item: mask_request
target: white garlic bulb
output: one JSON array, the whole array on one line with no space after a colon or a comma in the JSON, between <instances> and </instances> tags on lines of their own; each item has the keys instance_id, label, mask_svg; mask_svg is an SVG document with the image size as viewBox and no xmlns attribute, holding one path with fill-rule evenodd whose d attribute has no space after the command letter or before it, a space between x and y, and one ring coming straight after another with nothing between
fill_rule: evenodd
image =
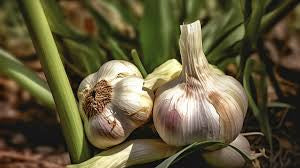
<instances>
[{"instance_id":1,"label":"white garlic bulb","mask_svg":"<svg viewBox=\"0 0 300 168\"><path fill-rule=\"evenodd\" d=\"M147 122L151 115L153 103L150 91L145 91L143 87L144 81L140 72L134 65L126 61L114 60L103 64L97 72L90 75L83 80L80 85L78 90L79 106L82 119L83 117L85 132L90 142L95 146L99 148L106 148L120 143L124 141L134 129Z\"/></svg>"},{"instance_id":2,"label":"white garlic bulb","mask_svg":"<svg viewBox=\"0 0 300 168\"><path fill-rule=\"evenodd\" d=\"M202 155L206 162L212 166L218 168L240 168L245 166L246 162L246 161L240 153L228 145L227 147L217 150L203 153ZM237 148L245 154L251 159L255 159L254 156L252 157L253 153L250 148L250 145L248 141L244 136L240 135L238 135L238 137L231 143L229 144Z\"/></svg>"},{"instance_id":3,"label":"white garlic bulb","mask_svg":"<svg viewBox=\"0 0 300 168\"><path fill-rule=\"evenodd\" d=\"M185 25L181 25L181 34L179 42L182 62L182 71L179 77L163 85L156 91L153 112L153 119L155 127L162 139L168 144L178 146L182 146L196 142L210 140L216 140L228 143L232 142L236 138L240 132L242 127L248 104L246 95L244 90L240 83L232 77L223 74L219 71L210 66L204 54L202 48L201 29L200 20L193 23Z\"/></svg>"}]
</instances>

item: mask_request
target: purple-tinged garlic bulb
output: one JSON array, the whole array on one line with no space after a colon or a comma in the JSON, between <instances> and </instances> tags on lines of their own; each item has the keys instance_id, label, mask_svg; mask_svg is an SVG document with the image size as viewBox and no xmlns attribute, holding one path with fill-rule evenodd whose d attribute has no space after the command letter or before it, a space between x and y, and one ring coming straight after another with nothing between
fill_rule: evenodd
<instances>
[{"instance_id":1,"label":"purple-tinged garlic bulb","mask_svg":"<svg viewBox=\"0 0 300 168\"><path fill-rule=\"evenodd\" d=\"M213 140L221 141L225 143L230 143L236 138L241 131L248 104L246 95L244 90L240 83L235 79L222 73L209 64L203 52L202 45L200 20L190 24L181 25L181 33L179 42L182 62L182 70L180 76L159 87L155 94L155 100L153 110L153 119L155 127L161 138L168 144L176 146L182 146L190 144L194 142Z\"/></svg>"}]
</instances>

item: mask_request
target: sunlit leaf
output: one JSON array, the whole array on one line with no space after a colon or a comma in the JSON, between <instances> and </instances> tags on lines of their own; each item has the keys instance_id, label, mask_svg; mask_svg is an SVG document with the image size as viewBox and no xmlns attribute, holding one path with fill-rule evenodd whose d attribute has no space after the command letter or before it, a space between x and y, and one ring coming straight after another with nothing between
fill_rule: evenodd
<instances>
[{"instance_id":1,"label":"sunlit leaf","mask_svg":"<svg viewBox=\"0 0 300 168\"><path fill-rule=\"evenodd\" d=\"M53 0L48 0L46 1L41 1L46 14L48 23L49 23L51 30L62 38L63 43L69 51L70 55L69 55L73 63L77 62L76 66L81 68L85 74L89 74L96 71L100 66L102 64L107 60L106 55L102 51L102 50L98 45L95 39L92 38L76 31L66 24L62 11L59 6L57 1ZM58 45L61 43L57 43Z\"/></svg>"},{"instance_id":2,"label":"sunlit leaf","mask_svg":"<svg viewBox=\"0 0 300 168\"><path fill-rule=\"evenodd\" d=\"M21 62L16 59L11 55L5 51L1 49L0 50L0 74L5 75L17 82L18 84L26 90L42 104L49 108L54 109L55 109L55 104L51 93L46 81L45 81L38 77L36 73L32 71L28 68L24 66Z\"/></svg>"},{"instance_id":3,"label":"sunlit leaf","mask_svg":"<svg viewBox=\"0 0 300 168\"><path fill-rule=\"evenodd\" d=\"M147 71L150 72L156 67L164 62L169 59L175 57L172 54L172 48L175 43L174 34L174 29L179 28L178 26L174 25L174 19L172 15L172 11L171 5L169 0L145 0L144 5L145 6L144 15L141 21L139 26L140 38L141 45L143 53L143 62Z\"/></svg>"}]
</instances>

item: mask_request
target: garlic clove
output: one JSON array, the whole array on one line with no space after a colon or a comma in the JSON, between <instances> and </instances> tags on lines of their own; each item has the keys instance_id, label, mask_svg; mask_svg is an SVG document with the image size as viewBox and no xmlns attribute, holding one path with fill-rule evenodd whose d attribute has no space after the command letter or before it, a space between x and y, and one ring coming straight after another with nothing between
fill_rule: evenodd
<instances>
[{"instance_id":1,"label":"garlic clove","mask_svg":"<svg viewBox=\"0 0 300 168\"><path fill-rule=\"evenodd\" d=\"M180 75L182 68L181 64L175 59L170 59L161 65L154 69L154 70L152 73L148 74L145 80L144 87L148 88L154 91L159 87L171 80L176 78Z\"/></svg>"},{"instance_id":2,"label":"garlic clove","mask_svg":"<svg viewBox=\"0 0 300 168\"><path fill-rule=\"evenodd\" d=\"M133 64L127 61L121 60L111 60L102 65L98 71L97 72L98 80L104 79L110 81L111 81L116 78L121 78L129 76L134 76L142 78L142 76L140 72L137 67ZM113 67L115 68L112 68Z\"/></svg>"},{"instance_id":3,"label":"garlic clove","mask_svg":"<svg viewBox=\"0 0 300 168\"><path fill-rule=\"evenodd\" d=\"M113 146L122 142L128 137L128 132L125 131L125 129L131 128L130 131L132 131L132 127L122 124L123 120L122 116L118 115L111 115L115 113L114 112L111 106L104 109L104 111L100 114L102 115L96 115L98 116L91 119L89 119L84 125L85 131L88 139L93 145L101 149L107 148L108 147Z\"/></svg>"},{"instance_id":4,"label":"garlic clove","mask_svg":"<svg viewBox=\"0 0 300 168\"><path fill-rule=\"evenodd\" d=\"M142 123L148 120L152 112L151 113L152 108L147 108L153 106L153 102L151 97L149 97L152 93L149 91L144 90L143 86L144 80L139 78L133 77L127 77L125 81L125 79L121 81L117 84L115 85L113 93L117 94L113 94L112 103L117 106L120 110L122 110L127 114L125 115L131 116L131 119L133 119L137 121L142 121Z\"/></svg>"},{"instance_id":5,"label":"garlic clove","mask_svg":"<svg viewBox=\"0 0 300 168\"><path fill-rule=\"evenodd\" d=\"M85 131L89 141L95 146L102 149L121 143L129 136L132 131L149 120L150 116L151 116L153 103L151 95L151 91L144 90L143 85L144 81L138 69L132 64L125 61L114 60L103 64L97 72L90 75L82 81L78 89L79 107L82 119L83 119Z\"/></svg>"},{"instance_id":6,"label":"garlic clove","mask_svg":"<svg viewBox=\"0 0 300 168\"><path fill-rule=\"evenodd\" d=\"M175 59L170 59L156 68L154 70L152 73L148 74L146 78L144 83L144 87L148 88L154 91L155 91L164 84L178 77L179 77L180 74L182 70L182 65ZM217 74L224 75L223 71L220 70L214 65L209 64L209 68Z\"/></svg>"},{"instance_id":7,"label":"garlic clove","mask_svg":"<svg viewBox=\"0 0 300 168\"><path fill-rule=\"evenodd\" d=\"M225 143L230 143L237 137L241 130L247 109L248 103L244 89L238 81L231 77L225 75L217 69L209 64L202 50L201 31L201 26L199 20L193 23L185 25L181 25L181 33L179 42L182 62L182 70L180 76L170 81L158 88L155 94L156 96L154 103L153 114L153 118L154 124L161 138L170 145L181 146L187 145L195 142L213 140L221 141Z\"/></svg>"},{"instance_id":8,"label":"garlic clove","mask_svg":"<svg viewBox=\"0 0 300 168\"><path fill-rule=\"evenodd\" d=\"M229 146L226 147L218 150L206 152L202 154L203 158L205 159L208 164L216 168L240 168L245 166L246 162L242 155L236 151L236 150ZM234 140L234 141L229 144L233 146L240 150L250 158L253 153L250 148L250 145L248 141L244 136L240 135Z\"/></svg>"}]
</instances>

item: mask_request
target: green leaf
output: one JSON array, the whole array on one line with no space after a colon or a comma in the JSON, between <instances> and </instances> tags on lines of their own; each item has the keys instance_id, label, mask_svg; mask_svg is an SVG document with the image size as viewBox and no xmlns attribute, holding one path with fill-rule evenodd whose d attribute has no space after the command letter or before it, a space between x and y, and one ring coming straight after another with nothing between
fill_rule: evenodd
<instances>
[{"instance_id":1,"label":"green leaf","mask_svg":"<svg viewBox=\"0 0 300 168\"><path fill-rule=\"evenodd\" d=\"M98 45L92 42L88 42L88 41L83 45L79 43L76 41L68 39L63 39L63 44L68 51L69 55L71 55L70 58L75 66L80 68L81 69L82 69L86 76L89 74L93 73L98 70L101 65L101 62L104 62L105 60L100 61L99 57L100 58L103 54L106 57L104 52L98 46Z\"/></svg>"},{"instance_id":2,"label":"green leaf","mask_svg":"<svg viewBox=\"0 0 300 168\"><path fill-rule=\"evenodd\" d=\"M233 148L235 150L242 155L242 157L247 161L245 162L250 162L251 160L249 157L249 156L239 149L231 145L224 144L223 142L217 141L205 141L201 142L197 142L190 145L181 150L172 156L165 160L157 166L155 167L158 168L167 168L173 164L174 163L192 153L198 150L204 149L208 147L214 146L223 147L229 146Z\"/></svg>"},{"instance_id":3,"label":"green leaf","mask_svg":"<svg viewBox=\"0 0 300 168\"><path fill-rule=\"evenodd\" d=\"M284 108L295 109L295 106L293 106L289 104L281 102L270 102L270 104L269 102L267 106L270 108Z\"/></svg>"},{"instance_id":4,"label":"green leaf","mask_svg":"<svg viewBox=\"0 0 300 168\"><path fill-rule=\"evenodd\" d=\"M190 145L181 150L172 156L165 160L157 166L155 167L158 168L167 168L171 165L176 161L178 161L179 156L181 158L182 158L188 154L189 154L194 151L201 149L203 149L209 146L215 145L219 145L223 146L224 144L224 143L217 141L206 141L202 142L197 142Z\"/></svg>"},{"instance_id":5,"label":"green leaf","mask_svg":"<svg viewBox=\"0 0 300 168\"><path fill-rule=\"evenodd\" d=\"M107 60L106 56L98 45L97 40L86 35L76 31L69 26L65 21L62 11L59 6L57 1L53 0L48 0L46 1L41 1L47 17L48 22L52 32L53 32L61 37L63 42L62 44L65 45L65 48L69 50L69 55L73 63L76 62L76 67L81 67L81 71L85 72L86 75L94 72ZM57 43L58 46L61 43Z\"/></svg>"},{"instance_id":6,"label":"green leaf","mask_svg":"<svg viewBox=\"0 0 300 168\"><path fill-rule=\"evenodd\" d=\"M63 13L62 13L57 1L53 0L48 0L46 1L41 1L41 3L46 14L47 19L52 32L53 32L60 35L61 36L65 37L80 40L84 40L88 38L68 26L65 22Z\"/></svg>"},{"instance_id":7,"label":"green leaf","mask_svg":"<svg viewBox=\"0 0 300 168\"><path fill-rule=\"evenodd\" d=\"M5 75L14 80L22 87L26 90L39 102L43 105L54 110L55 108L55 104L53 98L46 81L43 80L37 76L38 75L26 67L20 62L11 55L3 50L1 48L0 50L0 74L1 74Z\"/></svg>"},{"instance_id":8,"label":"green leaf","mask_svg":"<svg viewBox=\"0 0 300 168\"><path fill-rule=\"evenodd\" d=\"M176 55L172 55L172 50L174 46L176 40L174 38L175 28L178 28L178 26L174 24L174 19L172 13L172 8L170 0L145 0L144 5L145 6L144 15L139 25L140 39L142 50L144 55L143 60L145 67L148 72L152 72L153 69L167 60L174 57Z\"/></svg>"},{"instance_id":9,"label":"green leaf","mask_svg":"<svg viewBox=\"0 0 300 168\"><path fill-rule=\"evenodd\" d=\"M134 64L137 66L144 78L146 78L147 74L147 73L142 63L136 50L134 48L131 52L131 54Z\"/></svg>"},{"instance_id":10,"label":"green leaf","mask_svg":"<svg viewBox=\"0 0 300 168\"><path fill-rule=\"evenodd\" d=\"M238 76L242 79L245 63L255 45L256 45L259 35L259 33L261 21L265 12L266 7L269 2L269 0L244 0L246 1L242 1L244 5L244 20L245 34L241 44L241 49L240 53L241 57L240 66L240 70Z\"/></svg>"},{"instance_id":11,"label":"green leaf","mask_svg":"<svg viewBox=\"0 0 300 168\"><path fill-rule=\"evenodd\" d=\"M207 1L201 0L190 0L186 1L183 2L185 2L186 18L185 20L188 22L192 22L198 19L199 19L198 16L201 10L205 9Z\"/></svg>"},{"instance_id":12,"label":"green leaf","mask_svg":"<svg viewBox=\"0 0 300 168\"><path fill-rule=\"evenodd\" d=\"M214 49L227 43L228 41L227 42L223 42L228 36L232 36L232 34L238 33L243 35L244 31L238 30L240 31L236 31L236 29L240 29L239 27L242 25L243 21L242 15L240 9L241 8L232 8L229 12L225 13L224 14L214 18L203 28L203 40L204 46L203 44L204 50L206 55L209 55ZM234 42L230 41L228 42L234 43L235 41ZM242 36L240 39L237 40L241 40Z\"/></svg>"},{"instance_id":13,"label":"green leaf","mask_svg":"<svg viewBox=\"0 0 300 168\"><path fill-rule=\"evenodd\" d=\"M112 57L117 60L124 60L129 61L129 59L123 51L115 40L109 37L108 36L108 40L107 38L111 51L112 51Z\"/></svg>"},{"instance_id":14,"label":"green leaf","mask_svg":"<svg viewBox=\"0 0 300 168\"><path fill-rule=\"evenodd\" d=\"M34 45L42 65L52 94L56 105L56 109L59 115L61 128L66 141L67 146L70 156L72 163L79 163L88 159L91 155L86 137L85 136L83 127L79 112L75 98L66 73L60 57L59 52L57 48L44 11L41 4L39 0L28 0L24 1L18 1L21 11L25 20L31 36Z\"/></svg>"},{"instance_id":15,"label":"green leaf","mask_svg":"<svg viewBox=\"0 0 300 168\"><path fill-rule=\"evenodd\" d=\"M264 33L270 30L271 30L272 26L273 26L289 12L293 10L300 2L299 0L286 0L282 1L279 1L280 3L275 9L264 16L262 20L260 34Z\"/></svg>"},{"instance_id":16,"label":"green leaf","mask_svg":"<svg viewBox=\"0 0 300 168\"><path fill-rule=\"evenodd\" d=\"M209 53L208 52L207 57L208 61L212 64L216 64L220 62L219 61L225 58L237 56L240 50L240 43L243 37L244 33L244 29L242 25L240 25L234 29L231 33L225 36L224 37L220 43Z\"/></svg>"},{"instance_id":17,"label":"green leaf","mask_svg":"<svg viewBox=\"0 0 300 168\"><path fill-rule=\"evenodd\" d=\"M252 95L251 88L250 84L251 74L254 70L254 66L258 64L253 60L254 59L248 58L246 62L244 74L243 79L243 83L249 103L249 105L252 110L254 115L258 121L260 125L260 127L262 131L266 137L272 149L272 134L270 126L269 121L268 115L266 107L267 92L266 87L266 79L265 72L263 72L263 68L260 75L262 75L261 77L255 84L257 91L257 97L261 99L258 105L256 103Z\"/></svg>"}]
</instances>

